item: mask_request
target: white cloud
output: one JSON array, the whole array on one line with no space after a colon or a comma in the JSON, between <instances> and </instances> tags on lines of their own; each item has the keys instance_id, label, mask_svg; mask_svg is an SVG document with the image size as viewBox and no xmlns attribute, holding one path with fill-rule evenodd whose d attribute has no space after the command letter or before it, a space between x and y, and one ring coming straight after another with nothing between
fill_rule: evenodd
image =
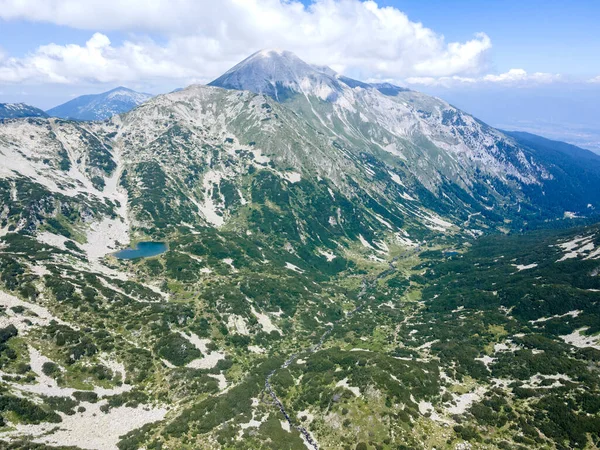
<instances>
[{"instance_id":1,"label":"white cloud","mask_svg":"<svg viewBox=\"0 0 600 450\"><path fill-rule=\"evenodd\" d=\"M33 53L23 58L8 58L0 63L0 81L8 82L35 81L58 83L66 83L88 81L106 82L125 81L132 81L141 77L150 78L159 78L163 77L178 78L193 76L192 72L172 61L165 49L156 46L150 42L145 44L126 42L121 47L112 47L108 37L100 33L96 33L82 46L71 44L62 46L54 44L41 46Z\"/></svg>"},{"instance_id":2,"label":"white cloud","mask_svg":"<svg viewBox=\"0 0 600 450\"><path fill-rule=\"evenodd\" d=\"M478 79L470 77L465 77L453 76L451 77L409 77L404 80L406 84L414 85L435 86L449 86L457 84L475 83L479 81Z\"/></svg>"},{"instance_id":3,"label":"white cloud","mask_svg":"<svg viewBox=\"0 0 600 450\"><path fill-rule=\"evenodd\" d=\"M8 82L33 81L70 83L82 80L104 82L160 78L208 81L259 48L278 47L293 51L308 62L330 65L346 73L376 78L477 76L483 72L491 42L487 35L479 32L467 42L446 42L443 36L409 19L404 13L394 7L380 7L373 1L347 0L317 0L307 7L296 0L128 0L0 0L0 19L45 22L96 32L85 45L44 45L21 58L6 58L0 61L0 81ZM155 35L155 41L148 38L132 38L117 46L111 45L108 37L111 30L137 33L141 36Z\"/></svg>"},{"instance_id":4,"label":"white cloud","mask_svg":"<svg viewBox=\"0 0 600 450\"><path fill-rule=\"evenodd\" d=\"M600 75L598 76L597 76L593 78L588 80L589 83L600 83Z\"/></svg>"},{"instance_id":5,"label":"white cloud","mask_svg":"<svg viewBox=\"0 0 600 450\"><path fill-rule=\"evenodd\" d=\"M447 76L455 74L468 73L478 73L484 64L483 58L485 55L485 51L491 48L491 41L485 33L477 33L475 39L469 41L463 44L459 43L450 43L447 47L442 56L416 64L417 72L423 74L437 74L441 76Z\"/></svg>"},{"instance_id":6,"label":"white cloud","mask_svg":"<svg viewBox=\"0 0 600 450\"><path fill-rule=\"evenodd\" d=\"M545 73L541 72L529 73L522 69L510 69L509 71L498 75L486 75L483 80L498 83L513 83L532 82L538 84L543 84L561 80L561 76L558 74Z\"/></svg>"},{"instance_id":7,"label":"white cloud","mask_svg":"<svg viewBox=\"0 0 600 450\"><path fill-rule=\"evenodd\" d=\"M477 77L463 77L459 76L445 77L410 77L403 80L408 84L430 86L440 86L449 87L464 84L472 84L476 83L483 84L500 84L516 86L527 86L552 83L562 81L563 77L559 74L543 73L541 72L529 73L522 69L510 69L509 71L499 74L489 74Z\"/></svg>"}]
</instances>

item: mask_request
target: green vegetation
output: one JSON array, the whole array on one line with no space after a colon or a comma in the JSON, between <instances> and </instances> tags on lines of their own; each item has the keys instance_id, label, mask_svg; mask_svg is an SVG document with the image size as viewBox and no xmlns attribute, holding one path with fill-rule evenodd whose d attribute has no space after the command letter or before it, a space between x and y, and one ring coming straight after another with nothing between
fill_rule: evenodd
<instances>
[{"instance_id":1,"label":"green vegetation","mask_svg":"<svg viewBox=\"0 0 600 450\"><path fill-rule=\"evenodd\" d=\"M181 366L192 361L193 360L202 357L202 353L189 342L189 340L178 334L172 333L158 340L155 348L157 354L171 363L177 366Z\"/></svg>"},{"instance_id":2,"label":"green vegetation","mask_svg":"<svg viewBox=\"0 0 600 450\"><path fill-rule=\"evenodd\" d=\"M212 123L207 105L175 98L173 109L160 107L143 117L155 125L140 131L128 119L100 124L38 121L46 138L39 141L43 167L54 172L44 185L23 177L0 179L0 286L9 301L0 311L0 409L2 432L12 432L17 424L55 424L65 415L84 420L90 411L116 418L123 408L137 408L136 415L168 407L149 423L120 437L119 449L302 449L307 435L322 448L349 449L526 449L596 448L600 439L599 260L588 256L600 245L598 225L570 230L555 218L582 190L592 197L595 178L569 185L563 202L560 186L550 183L524 185L511 177L503 180L475 167L457 184L456 162L424 137L410 143L360 115L368 113L359 104L341 120L327 102L301 99L277 85L282 104L246 93L226 94L216 88L205 92L220 119ZM124 260L95 253L120 227L114 220L130 227L126 242L110 242L106 250L148 240L168 242L167 252L148 259ZM476 139L464 113L444 108L439 125L452 128L455 138ZM593 250L561 260L568 251L557 245L587 235ZM489 148L514 165L521 164L517 147L500 139ZM67 180L65 171L76 167L90 183ZM423 104L418 117L431 120L437 110ZM524 150L526 159L542 153L533 142ZM314 117L334 117L330 129ZM119 174L119 191L114 193L112 175ZM407 98L391 95L385 101L403 103ZM77 152L65 151L70 141L77 142ZM57 139L62 132L78 139Z\"/></svg>"},{"instance_id":3,"label":"green vegetation","mask_svg":"<svg viewBox=\"0 0 600 450\"><path fill-rule=\"evenodd\" d=\"M18 422L30 424L37 424L43 422L59 423L61 420L60 416L51 410L49 411L29 400L9 395L5 393L0 393L0 412L3 418L14 417Z\"/></svg>"}]
</instances>

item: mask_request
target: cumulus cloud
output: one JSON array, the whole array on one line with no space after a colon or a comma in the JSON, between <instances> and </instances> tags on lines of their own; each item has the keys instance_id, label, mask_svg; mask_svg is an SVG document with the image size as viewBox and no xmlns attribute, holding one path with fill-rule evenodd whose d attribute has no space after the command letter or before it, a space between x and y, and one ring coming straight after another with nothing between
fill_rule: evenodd
<instances>
[{"instance_id":1,"label":"cumulus cloud","mask_svg":"<svg viewBox=\"0 0 600 450\"><path fill-rule=\"evenodd\" d=\"M525 86L545 84L562 81L563 77L559 74L544 73L542 72L529 73L522 69L510 69L509 71L499 74L489 74L477 77L463 77L459 76L443 77L409 77L405 79L406 84L432 86L440 86L449 87L464 84L472 84L476 83L485 84L501 84L517 86Z\"/></svg>"},{"instance_id":2,"label":"cumulus cloud","mask_svg":"<svg viewBox=\"0 0 600 450\"><path fill-rule=\"evenodd\" d=\"M24 57L0 59L0 81L13 82L32 80L68 83L83 80L103 82L159 78L207 81L219 75L231 66L258 49L276 47L291 50L310 63L330 65L339 71L367 78L378 78L479 76L485 71L487 54L492 45L489 36L478 32L467 42L446 42L443 36L419 23L413 22L401 11L393 7L381 7L374 1L346 0L316 0L307 7L296 0L140 0L18 0L0 0L0 18L7 20L21 20L50 23L90 31L91 39L84 45L43 45ZM130 38L118 46L111 45L109 37L113 29L146 37Z\"/></svg>"},{"instance_id":3,"label":"cumulus cloud","mask_svg":"<svg viewBox=\"0 0 600 450\"><path fill-rule=\"evenodd\" d=\"M151 43L145 45L126 42L121 47L112 47L108 36L96 32L83 46L72 44L62 46L54 44L41 46L33 53L23 58L10 58L0 61L0 80L7 82L17 82L28 80L56 83L65 83L89 81L105 82L132 81L141 77L150 78L172 77L177 78L193 76L192 72L172 61L165 49L158 47Z\"/></svg>"}]
</instances>

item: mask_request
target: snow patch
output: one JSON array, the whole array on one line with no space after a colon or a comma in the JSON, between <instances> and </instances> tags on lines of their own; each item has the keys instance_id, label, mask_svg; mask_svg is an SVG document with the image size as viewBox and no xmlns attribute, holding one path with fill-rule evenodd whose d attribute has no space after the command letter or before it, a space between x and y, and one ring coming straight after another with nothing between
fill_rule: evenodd
<instances>
[{"instance_id":1,"label":"snow patch","mask_svg":"<svg viewBox=\"0 0 600 450\"><path fill-rule=\"evenodd\" d=\"M566 317L570 317L569 316L574 318L578 316L582 311L578 310L573 310L561 315L554 315L550 317L539 318L539 319L528 321L533 324L537 323L544 322L554 319Z\"/></svg>"},{"instance_id":2,"label":"snow patch","mask_svg":"<svg viewBox=\"0 0 600 450\"><path fill-rule=\"evenodd\" d=\"M211 343L211 339L200 338L194 333L187 334L178 330L179 334L186 339L199 350L201 351L204 356L191 361L185 366L189 368L200 369L211 369L215 367L219 361L225 359L226 355L224 353L216 351L210 351L207 345Z\"/></svg>"},{"instance_id":3,"label":"snow patch","mask_svg":"<svg viewBox=\"0 0 600 450\"><path fill-rule=\"evenodd\" d=\"M431 402L421 401L418 404L418 408L421 415L428 415L431 420L441 423L449 424L453 422L440 416L435 410ZM411 395L411 400L416 401Z\"/></svg>"},{"instance_id":4,"label":"snow patch","mask_svg":"<svg viewBox=\"0 0 600 450\"><path fill-rule=\"evenodd\" d=\"M518 271L520 271L532 269L538 266L538 264L536 263L531 263L533 264L526 265L522 265L512 264L512 266L516 267Z\"/></svg>"},{"instance_id":5,"label":"snow patch","mask_svg":"<svg viewBox=\"0 0 600 450\"><path fill-rule=\"evenodd\" d=\"M247 347L250 352L258 354L262 354L266 353L266 350L263 348L255 345L251 345Z\"/></svg>"},{"instance_id":6,"label":"snow patch","mask_svg":"<svg viewBox=\"0 0 600 450\"><path fill-rule=\"evenodd\" d=\"M202 185L204 200L203 204L190 197L190 198L196 205L204 218L208 223L216 227L221 227L224 223L224 217L219 213L218 208L213 198L213 193L216 185L217 187L224 175L220 172L215 170L211 170L206 173L203 178Z\"/></svg>"},{"instance_id":7,"label":"snow patch","mask_svg":"<svg viewBox=\"0 0 600 450\"><path fill-rule=\"evenodd\" d=\"M482 387L478 387L474 392L462 394L463 395L454 395L453 401L457 404L451 406L446 409L451 414L461 414L465 413L470 406L475 402L481 399L486 390L486 389Z\"/></svg>"},{"instance_id":8,"label":"snow patch","mask_svg":"<svg viewBox=\"0 0 600 450\"><path fill-rule=\"evenodd\" d=\"M305 270L301 269L295 265L288 262L285 263L285 268L296 272L301 274L305 272L303 271Z\"/></svg>"},{"instance_id":9,"label":"snow patch","mask_svg":"<svg viewBox=\"0 0 600 450\"><path fill-rule=\"evenodd\" d=\"M228 318L227 324L228 328L234 330L238 333L244 335L249 335L249 332L247 324L244 318L238 315L232 314Z\"/></svg>"},{"instance_id":10,"label":"snow patch","mask_svg":"<svg viewBox=\"0 0 600 450\"><path fill-rule=\"evenodd\" d=\"M108 413L103 413L100 408L107 402L103 401L97 403L81 402L86 410L72 415L61 414L62 422L58 424L52 423L46 423L38 425L30 425L14 424L16 430L7 434L14 438L20 436L33 435L33 442L59 446L71 446L84 449L97 450L111 450L116 449L121 436L150 423L162 420L169 410L160 407L140 406L136 408L122 406L110 409Z\"/></svg>"},{"instance_id":11,"label":"snow patch","mask_svg":"<svg viewBox=\"0 0 600 450\"><path fill-rule=\"evenodd\" d=\"M207 375L213 378L215 378L218 382L218 387L221 392L225 390L226 389L228 384L226 378L223 374L209 374Z\"/></svg>"},{"instance_id":12,"label":"snow patch","mask_svg":"<svg viewBox=\"0 0 600 450\"><path fill-rule=\"evenodd\" d=\"M590 335L592 336L583 335L582 332L585 332L589 327L584 327L577 330L570 334L560 336L566 343L579 348L591 347L600 350L600 335Z\"/></svg>"},{"instance_id":13,"label":"snow patch","mask_svg":"<svg viewBox=\"0 0 600 450\"><path fill-rule=\"evenodd\" d=\"M67 250L65 244L69 239L61 235L57 235L47 231L43 231L45 232L38 233L36 237L42 243L58 248L62 250Z\"/></svg>"},{"instance_id":14,"label":"snow patch","mask_svg":"<svg viewBox=\"0 0 600 450\"><path fill-rule=\"evenodd\" d=\"M489 370L490 363L491 364L498 359L496 358L494 358L487 355L484 355L484 356L476 358L473 358L477 361L481 361Z\"/></svg>"},{"instance_id":15,"label":"snow patch","mask_svg":"<svg viewBox=\"0 0 600 450\"><path fill-rule=\"evenodd\" d=\"M48 326L52 320L64 325L70 325L52 314L45 307L20 300L13 295L0 291L0 306L5 307L5 312L8 316L4 317L0 317L0 326L4 327L11 323L20 331L26 331L29 326L25 321L26 320L37 326ZM35 314L33 315L23 315L12 312L11 308L15 306L23 307Z\"/></svg>"},{"instance_id":16,"label":"snow patch","mask_svg":"<svg viewBox=\"0 0 600 450\"><path fill-rule=\"evenodd\" d=\"M283 175L284 178L292 183L296 183L300 181L301 181L301 174L297 172L285 172Z\"/></svg>"},{"instance_id":17,"label":"snow patch","mask_svg":"<svg viewBox=\"0 0 600 450\"><path fill-rule=\"evenodd\" d=\"M396 173L389 171L388 172L388 173L393 181L403 187L405 187L400 178Z\"/></svg>"},{"instance_id":18,"label":"snow patch","mask_svg":"<svg viewBox=\"0 0 600 450\"><path fill-rule=\"evenodd\" d=\"M226 258L222 260L225 264L229 265L232 269L233 274L234 273L238 272L238 271L233 264L233 259L229 258Z\"/></svg>"},{"instance_id":19,"label":"snow patch","mask_svg":"<svg viewBox=\"0 0 600 450\"><path fill-rule=\"evenodd\" d=\"M92 224L87 233L87 243L79 245L87 254L89 259L98 259L117 250L121 247L128 245L130 241L129 234L129 224L121 218L113 219L106 218L101 221Z\"/></svg>"},{"instance_id":20,"label":"snow patch","mask_svg":"<svg viewBox=\"0 0 600 450\"><path fill-rule=\"evenodd\" d=\"M337 256L330 251L325 251L321 249L318 250L319 254L320 254L325 257L328 262L329 262L333 261L336 257Z\"/></svg>"},{"instance_id":21,"label":"snow patch","mask_svg":"<svg viewBox=\"0 0 600 450\"><path fill-rule=\"evenodd\" d=\"M600 251L593 252L595 246L593 241L595 234L586 236L578 236L569 241L557 244L557 246L563 250L564 254L557 262L561 262L570 259L582 257L585 259L595 259L597 255L600 257Z\"/></svg>"},{"instance_id":22,"label":"snow patch","mask_svg":"<svg viewBox=\"0 0 600 450\"><path fill-rule=\"evenodd\" d=\"M360 388L348 385L348 378L343 378L345 379L341 380L336 383L336 387L342 387L352 392L356 397L361 397Z\"/></svg>"},{"instance_id":23,"label":"snow patch","mask_svg":"<svg viewBox=\"0 0 600 450\"><path fill-rule=\"evenodd\" d=\"M366 248L373 249L374 251L374 247L361 235L363 234L359 234L359 239L362 245Z\"/></svg>"},{"instance_id":24,"label":"snow patch","mask_svg":"<svg viewBox=\"0 0 600 450\"><path fill-rule=\"evenodd\" d=\"M273 324L270 318L267 314L261 313L255 310L254 306L251 306L251 310L252 314L256 317L259 323L265 332L269 333L276 330L279 334L283 334L277 326Z\"/></svg>"}]
</instances>

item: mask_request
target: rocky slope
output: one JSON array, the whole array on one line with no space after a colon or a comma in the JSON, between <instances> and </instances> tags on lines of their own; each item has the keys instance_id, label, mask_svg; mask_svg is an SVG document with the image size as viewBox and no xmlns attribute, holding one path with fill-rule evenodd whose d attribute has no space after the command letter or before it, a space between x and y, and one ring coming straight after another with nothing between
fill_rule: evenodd
<instances>
[{"instance_id":1,"label":"rocky slope","mask_svg":"<svg viewBox=\"0 0 600 450\"><path fill-rule=\"evenodd\" d=\"M564 175L578 179L578 157L558 157L555 152L540 152L510 136L483 123L439 99L390 85L372 85L340 76L330 69L310 66L289 52L263 50L253 55L210 84L231 89L240 89L267 94L298 114L320 132L329 136L355 153L367 153L398 168L409 178L414 178L437 198L446 197L458 189L461 196L475 200L467 202L454 201L453 207L471 215L481 211L470 210L473 202L480 209L507 216L513 211L523 212L522 203L537 204L542 200L546 205L545 217L559 216L564 205L558 206L566 188L571 195L570 208L581 214L589 213L587 205L598 203L598 194L592 183L583 189L565 186ZM562 178L563 192L547 194L548 190L552 191L557 177ZM595 166L591 171L593 180L598 180L598 170Z\"/></svg>"},{"instance_id":2,"label":"rocky slope","mask_svg":"<svg viewBox=\"0 0 600 450\"><path fill-rule=\"evenodd\" d=\"M596 159L586 160L584 172L580 157L554 144L495 130L440 100L392 86L364 84L306 64L287 52L266 51L252 56L213 83L227 86L195 86L151 99L134 109L100 123L47 118L7 119L0 124L0 411L0 439L22 448L33 444L90 448L355 448L491 448L580 448L597 439L597 348L598 226L578 230L539 232L531 237L497 237L497 231L516 233L530 226L568 226L576 215L594 215L598 199ZM112 252L131 243L151 240L169 243L166 252L151 258L119 261ZM556 411L565 397L571 402L568 417Z\"/></svg>"}]
</instances>

